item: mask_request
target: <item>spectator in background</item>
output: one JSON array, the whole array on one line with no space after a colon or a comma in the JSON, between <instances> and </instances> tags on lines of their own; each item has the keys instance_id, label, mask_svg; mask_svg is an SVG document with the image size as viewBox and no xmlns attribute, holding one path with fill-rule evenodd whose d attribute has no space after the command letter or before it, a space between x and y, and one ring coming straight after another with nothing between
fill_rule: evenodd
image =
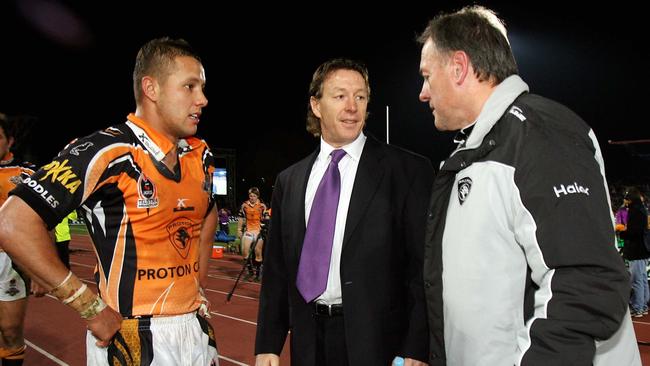
<instances>
[{"instance_id":1,"label":"spectator in background","mask_svg":"<svg viewBox=\"0 0 650 366\"><path fill-rule=\"evenodd\" d=\"M0 357L2 365L22 365L24 358L25 346L23 335L24 321L30 284L29 279L4 252L0 250ZM24 163L16 160L11 151L12 147L16 145L16 127L14 122L0 112L0 207L8 197L8 192L34 172L34 166L29 163Z\"/></svg>"},{"instance_id":2,"label":"spectator in background","mask_svg":"<svg viewBox=\"0 0 650 366\"><path fill-rule=\"evenodd\" d=\"M219 209L219 226L221 231L222 231L226 234L230 234L229 230L230 214L231 214L229 210L223 207Z\"/></svg>"},{"instance_id":3,"label":"spectator in background","mask_svg":"<svg viewBox=\"0 0 650 366\"><path fill-rule=\"evenodd\" d=\"M643 198L639 190L635 187L630 187L627 192L624 198L629 203L628 208L626 230L620 232L620 234L624 241L623 254L623 258L628 261L631 278L632 295L630 299L630 309L632 317L641 317L648 314L648 303L650 300L650 289L648 283L647 270L648 260L650 254L644 242L644 236L648 223L648 214L643 202Z\"/></svg>"},{"instance_id":4,"label":"spectator in background","mask_svg":"<svg viewBox=\"0 0 650 366\"><path fill-rule=\"evenodd\" d=\"M624 245L624 241L621 236L621 232L626 230L628 214L628 210L629 200L623 198L623 203L614 214L615 216L615 229L617 242L617 246L620 250ZM612 197L612 203L614 200Z\"/></svg>"},{"instance_id":5,"label":"spectator in background","mask_svg":"<svg viewBox=\"0 0 650 366\"><path fill-rule=\"evenodd\" d=\"M628 207L630 202L628 198L624 197L623 199L623 203L616 212L615 217L615 222L617 226L617 231L621 231L625 230L626 224L627 226L628 214ZM620 228L619 225L623 225Z\"/></svg>"},{"instance_id":6,"label":"spectator in background","mask_svg":"<svg viewBox=\"0 0 650 366\"><path fill-rule=\"evenodd\" d=\"M71 239L69 223L69 220L77 221L77 213L74 209L70 214L63 219L55 228L55 239L57 252L59 257L65 266L70 270L69 253L69 244Z\"/></svg>"}]
</instances>

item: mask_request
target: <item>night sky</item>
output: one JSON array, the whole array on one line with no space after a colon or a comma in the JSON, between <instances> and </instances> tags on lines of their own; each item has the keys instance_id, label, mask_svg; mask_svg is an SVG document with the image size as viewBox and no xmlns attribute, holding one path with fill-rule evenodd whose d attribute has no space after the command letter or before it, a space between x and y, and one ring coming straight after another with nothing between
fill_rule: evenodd
<instances>
[{"instance_id":1,"label":"night sky","mask_svg":"<svg viewBox=\"0 0 650 366\"><path fill-rule=\"evenodd\" d=\"M385 140L386 105L390 106L390 142L429 157L436 165L450 153L452 135L435 131L429 108L417 99L422 80L418 73L420 47L413 39L440 10L456 10L466 3L449 1L425 2L429 6L395 3L392 7L365 9L342 2L321 2L290 8L276 1L262 6L247 1L228 5L228 13L221 2L212 3L208 12L206 4L187 1L151 6L101 2L76 3L65 1L24 0L3 2L0 6L1 84L0 112L32 116L27 147L31 158L40 164L45 163L73 138L125 120L126 115L135 109L131 81L134 58L141 44L152 38L163 36L180 37L189 41L202 57L206 72L208 105L203 114L198 133L214 148L236 149L239 197L251 185L261 186L263 199L270 200L271 186L278 172L314 150L317 141L304 131L308 86L313 70L326 59L342 56L363 60L369 68L372 93L367 132ZM531 91L561 102L582 116L597 134L606 159L608 178L611 182L647 172L649 164L629 155L624 147L607 145L607 140L630 140L650 138L646 114L648 74L646 64L648 21L639 8L618 3L616 8L566 9L567 2L526 4L524 10L508 2L480 1L504 17L522 78L529 84Z\"/></svg>"}]
</instances>

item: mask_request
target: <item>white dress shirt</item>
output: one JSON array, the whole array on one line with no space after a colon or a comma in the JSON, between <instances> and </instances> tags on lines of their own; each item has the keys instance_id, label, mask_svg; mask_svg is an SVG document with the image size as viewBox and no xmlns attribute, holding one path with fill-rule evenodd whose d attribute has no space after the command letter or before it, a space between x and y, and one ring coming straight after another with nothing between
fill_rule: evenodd
<instances>
[{"instance_id":1,"label":"white dress shirt","mask_svg":"<svg viewBox=\"0 0 650 366\"><path fill-rule=\"evenodd\" d=\"M353 143L340 147L347 153L338 164L341 180L341 187L336 219L335 229L328 276L327 286L323 294L316 299L318 303L333 304L342 303L340 272L340 262L345 228L351 195L360 158L367 138L362 132ZM335 148L324 141L321 136L320 151L312 167L306 190L305 201L305 222L309 223L309 216L316 191L331 159L330 154Z\"/></svg>"}]
</instances>

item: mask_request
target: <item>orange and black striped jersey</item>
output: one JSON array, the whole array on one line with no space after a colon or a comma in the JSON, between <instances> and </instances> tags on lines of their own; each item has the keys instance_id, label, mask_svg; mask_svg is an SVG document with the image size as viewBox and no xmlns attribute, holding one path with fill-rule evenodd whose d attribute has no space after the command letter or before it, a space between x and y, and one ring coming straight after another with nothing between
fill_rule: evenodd
<instances>
[{"instance_id":1,"label":"orange and black striped jersey","mask_svg":"<svg viewBox=\"0 0 650 366\"><path fill-rule=\"evenodd\" d=\"M11 152L8 152L0 161L0 206L5 202L8 197L9 192L18 184L34 173L35 168L32 164L24 162L16 162Z\"/></svg>"},{"instance_id":2,"label":"orange and black striped jersey","mask_svg":"<svg viewBox=\"0 0 650 366\"><path fill-rule=\"evenodd\" d=\"M98 260L99 289L105 302L124 316L184 314L196 310L200 304L198 277L199 236L203 220L213 203L210 191L212 173L214 169L213 157L205 141L193 137L180 140L178 144L178 163L173 173L162 162L164 156L174 148L173 143L131 113L125 123L98 132L69 144L56 158L18 186L12 193L18 195L38 213L51 229L71 211L79 207L91 235Z\"/></svg>"},{"instance_id":3,"label":"orange and black striped jersey","mask_svg":"<svg viewBox=\"0 0 650 366\"><path fill-rule=\"evenodd\" d=\"M266 209L265 204L260 201L257 201L256 204L252 204L247 199L242 205L240 211L240 216L246 220L246 231L259 232L261 228L261 220L263 219Z\"/></svg>"}]
</instances>

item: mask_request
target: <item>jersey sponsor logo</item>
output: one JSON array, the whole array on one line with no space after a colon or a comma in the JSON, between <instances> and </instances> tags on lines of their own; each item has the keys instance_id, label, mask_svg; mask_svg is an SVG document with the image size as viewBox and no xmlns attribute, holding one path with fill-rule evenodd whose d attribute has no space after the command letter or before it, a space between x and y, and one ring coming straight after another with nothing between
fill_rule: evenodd
<instances>
[{"instance_id":1,"label":"jersey sponsor logo","mask_svg":"<svg viewBox=\"0 0 650 366\"><path fill-rule=\"evenodd\" d=\"M179 217L169 224L166 228L169 234L169 239L174 248L175 248L181 257L185 259L189 253L193 231L194 223L189 219L185 217Z\"/></svg>"},{"instance_id":2,"label":"jersey sponsor logo","mask_svg":"<svg viewBox=\"0 0 650 366\"><path fill-rule=\"evenodd\" d=\"M56 181L60 182L71 194L74 194L82 182L72 170L72 167L68 165L68 159L66 159L61 162L55 160L48 164L43 167L43 170L47 172L40 180L41 181L45 180L49 177L51 177L51 182L53 183Z\"/></svg>"},{"instance_id":3,"label":"jersey sponsor logo","mask_svg":"<svg viewBox=\"0 0 650 366\"><path fill-rule=\"evenodd\" d=\"M558 186L553 186L554 192L557 198L560 198L560 194L565 196L571 194L584 194L589 196L589 190L590 188L579 185L576 181L572 184L565 185L561 184Z\"/></svg>"},{"instance_id":4,"label":"jersey sponsor logo","mask_svg":"<svg viewBox=\"0 0 650 366\"><path fill-rule=\"evenodd\" d=\"M157 189L154 183L143 173L142 173L138 179L138 190L139 198L137 202L137 208L154 208L159 206L159 200L157 196Z\"/></svg>"},{"instance_id":5,"label":"jersey sponsor logo","mask_svg":"<svg viewBox=\"0 0 650 366\"><path fill-rule=\"evenodd\" d=\"M189 199L185 198L178 198L177 201L177 205L173 210L174 212L189 211L194 211L194 207L192 206L187 206L186 201Z\"/></svg>"},{"instance_id":6,"label":"jersey sponsor logo","mask_svg":"<svg viewBox=\"0 0 650 366\"><path fill-rule=\"evenodd\" d=\"M142 143L146 148L149 151L159 160L162 160L161 156L164 157L164 153L162 153L161 149L146 135L147 134L143 132L135 136L137 136L137 137Z\"/></svg>"},{"instance_id":7,"label":"jersey sponsor logo","mask_svg":"<svg viewBox=\"0 0 650 366\"><path fill-rule=\"evenodd\" d=\"M59 201L55 199L54 195L49 194L48 190L44 189L44 187L29 176L23 183L29 187L43 198L52 208L56 208L59 204Z\"/></svg>"},{"instance_id":8,"label":"jersey sponsor logo","mask_svg":"<svg viewBox=\"0 0 650 366\"><path fill-rule=\"evenodd\" d=\"M152 268L139 268L137 273L137 280L152 280L183 277L183 276L190 275L193 273L198 273L199 269L199 262L195 262L192 264L188 263L183 265L166 267Z\"/></svg>"},{"instance_id":9,"label":"jersey sponsor logo","mask_svg":"<svg viewBox=\"0 0 650 366\"><path fill-rule=\"evenodd\" d=\"M79 156L79 153L85 151L89 148L94 145L92 142L85 142L82 144L78 145L74 147L70 150L70 154L77 156Z\"/></svg>"},{"instance_id":10,"label":"jersey sponsor logo","mask_svg":"<svg viewBox=\"0 0 650 366\"><path fill-rule=\"evenodd\" d=\"M472 184L472 179L468 177L464 177L458 181L458 196L459 202L461 205L464 203L468 196L470 192Z\"/></svg>"},{"instance_id":11,"label":"jersey sponsor logo","mask_svg":"<svg viewBox=\"0 0 650 366\"><path fill-rule=\"evenodd\" d=\"M509 109L509 113L514 115L516 117L522 122L526 120L526 118L523 114L523 112L520 108L516 106L512 106L510 110Z\"/></svg>"},{"instance_id":12,"label":"jersey sponsor logo","mask_svg":"<svg viewBox=\"0 0 650 366\"><path fill-rule=\"evenodd\" d=\"M129 128L133 131L136 136L148 152L152 154L157 161L162 161L166 155L147 134L144 130L131 121L127 121L126 123Z\"/></svg>"}]
</instances>

